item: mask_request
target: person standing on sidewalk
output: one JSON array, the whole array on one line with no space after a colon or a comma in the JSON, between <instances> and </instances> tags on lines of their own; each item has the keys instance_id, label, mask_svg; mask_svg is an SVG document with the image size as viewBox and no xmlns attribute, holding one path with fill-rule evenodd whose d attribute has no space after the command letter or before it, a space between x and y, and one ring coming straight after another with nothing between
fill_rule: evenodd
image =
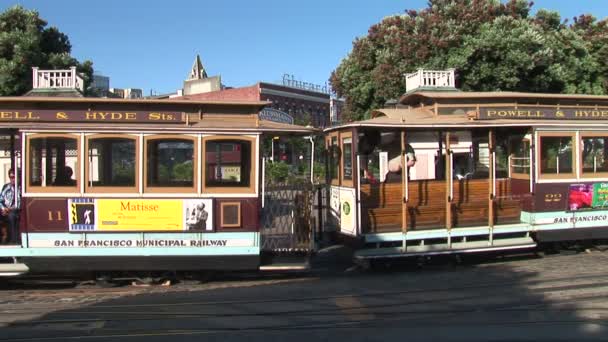
<instances>
[{"instance_id":1,"label":"person standing on sidewalk","mask_svg":"<svg viewBox=\"0 0 608 342\"><path fill-rule=\"evenodd\" d=\"M19 224L20 194L16 192L15 183L15 174L14 169L10 169L8 173L9 178L9 182L5 184L0 192L0 213L3 221L7 222L8 228L8 241L10 242L17 243L19 238L18 233Z\"/></svg>"}]
</instances>

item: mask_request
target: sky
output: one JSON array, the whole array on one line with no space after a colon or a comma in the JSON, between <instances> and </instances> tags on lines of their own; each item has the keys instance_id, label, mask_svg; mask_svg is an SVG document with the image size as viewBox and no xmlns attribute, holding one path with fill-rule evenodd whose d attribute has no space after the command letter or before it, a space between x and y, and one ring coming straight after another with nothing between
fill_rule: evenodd
<instances>
[{"instance_id":1,"label":"sky","mask_svg":"<svg viewBox=\"0 0 608 342\"><path fill-rule=\"evenodd\" d=\"M366 35L370 26L391 15L404 13L406 9L420 9L426 7L427 0L214 0L167 1L119 0L89 1L77 0L0 0L0 11L18 4L26 8L37 10L42 18L68 36L72 45L72 55L79 60L92 60L95 72L110 77L110 88L142 88L145 95L169 93L180 89L190 70L196 55L200 56L209 76L220 75L224 85L233 87L248 86L260 81L280 83L284 74L293 75L297 80L325 86L331 73L349 53L354 39ZM599 18L608 17L608 2L604 0L535 0L533 10L543 8L559 11L563 18L571 18L583 13L589 13Z\"/></svg>"}]
</instances>

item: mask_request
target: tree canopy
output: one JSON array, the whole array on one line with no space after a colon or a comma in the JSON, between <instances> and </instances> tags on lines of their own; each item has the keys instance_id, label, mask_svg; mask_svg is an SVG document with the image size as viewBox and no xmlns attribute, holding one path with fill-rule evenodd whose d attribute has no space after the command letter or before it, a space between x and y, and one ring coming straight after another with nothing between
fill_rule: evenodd
<instances>
[{"instance_id":1,"label":"tree canopy","mask_svg":"<svg viewBox=\"0 0 608 342\"><path fill-rule=\"evenodd\" d=\"M427 7L419 11L407 10L404 14L387 17L370 28L367 36L358 38L354 41L352 50L332 73L330 80L333 89L346 100L343 120L358 120L366 117L372 109L382 107L386 101L400 97L406 90L404 74L414 72L420 68L436 70L456 68L459 87L466 91L513 91L563 93L607 94L608 90L608 23L606 19L599 21L591 15L580 15L570 24L555 11L539 10L535 15L531 14L533 4L525 0L430 0Z\"/></svg>"},{"instance_id":2,"label":"tree canopy","mask_svg":"<svg viewBox=\"0 0 608 342\"><path fill-rule=\"evenodd\" d=\"M78 72L84 75L85 89L88 89L92 79L93 69L91 61L79 62L71 56L71 46L68 36L61 32L55 27L47 27L47 22L40 18L37 11L24 9L20 6L15 6L0 14L0 96L21 96L32 88L32 67L38 67L42 69L66 69L72 66L76 66Z\"/></svg>"}]
</instances>

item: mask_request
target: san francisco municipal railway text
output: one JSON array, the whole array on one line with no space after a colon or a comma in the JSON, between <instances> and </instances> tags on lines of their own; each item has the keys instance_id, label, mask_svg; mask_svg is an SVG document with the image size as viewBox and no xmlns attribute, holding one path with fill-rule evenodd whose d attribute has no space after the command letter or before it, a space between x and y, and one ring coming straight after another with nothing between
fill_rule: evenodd
<instances>
[{"instance_id":1,"label":"san francisco municipal railway text","mask_svg":"<svg viewBox=\"0 0 608 342\"><path fill-rule=\"evenodd\" d=\"M174 240L146 240L142 241L138 240L55 240L53 244L56 247L81 247L98 248L121 247L125 248L132 247L212 247L224 247L228 245L228 240L222 239L213 240L209 239L201 240L182 240L176 239Z\"/></svg>"}]
</instances>

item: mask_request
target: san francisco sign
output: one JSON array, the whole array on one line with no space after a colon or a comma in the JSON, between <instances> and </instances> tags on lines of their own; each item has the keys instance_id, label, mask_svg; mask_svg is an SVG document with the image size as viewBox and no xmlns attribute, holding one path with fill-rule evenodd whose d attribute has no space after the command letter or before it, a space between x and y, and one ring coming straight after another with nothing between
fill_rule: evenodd
<instances>
[{"instance_id":1,"label":"san francisco sign","mask_svg":"<svg viewBox=\"0 0 608 342\"><path fill-rule=\"evenodd\" d=\"M546 108L518 106L517 108L513 107L481 107L478 114L477 118L481 120L496 119L533 119L540 120L544 119L569 120L608 120L608 108L604 108L598 109L594 107L559 108Z\"/></svg>"}]
</instances>

